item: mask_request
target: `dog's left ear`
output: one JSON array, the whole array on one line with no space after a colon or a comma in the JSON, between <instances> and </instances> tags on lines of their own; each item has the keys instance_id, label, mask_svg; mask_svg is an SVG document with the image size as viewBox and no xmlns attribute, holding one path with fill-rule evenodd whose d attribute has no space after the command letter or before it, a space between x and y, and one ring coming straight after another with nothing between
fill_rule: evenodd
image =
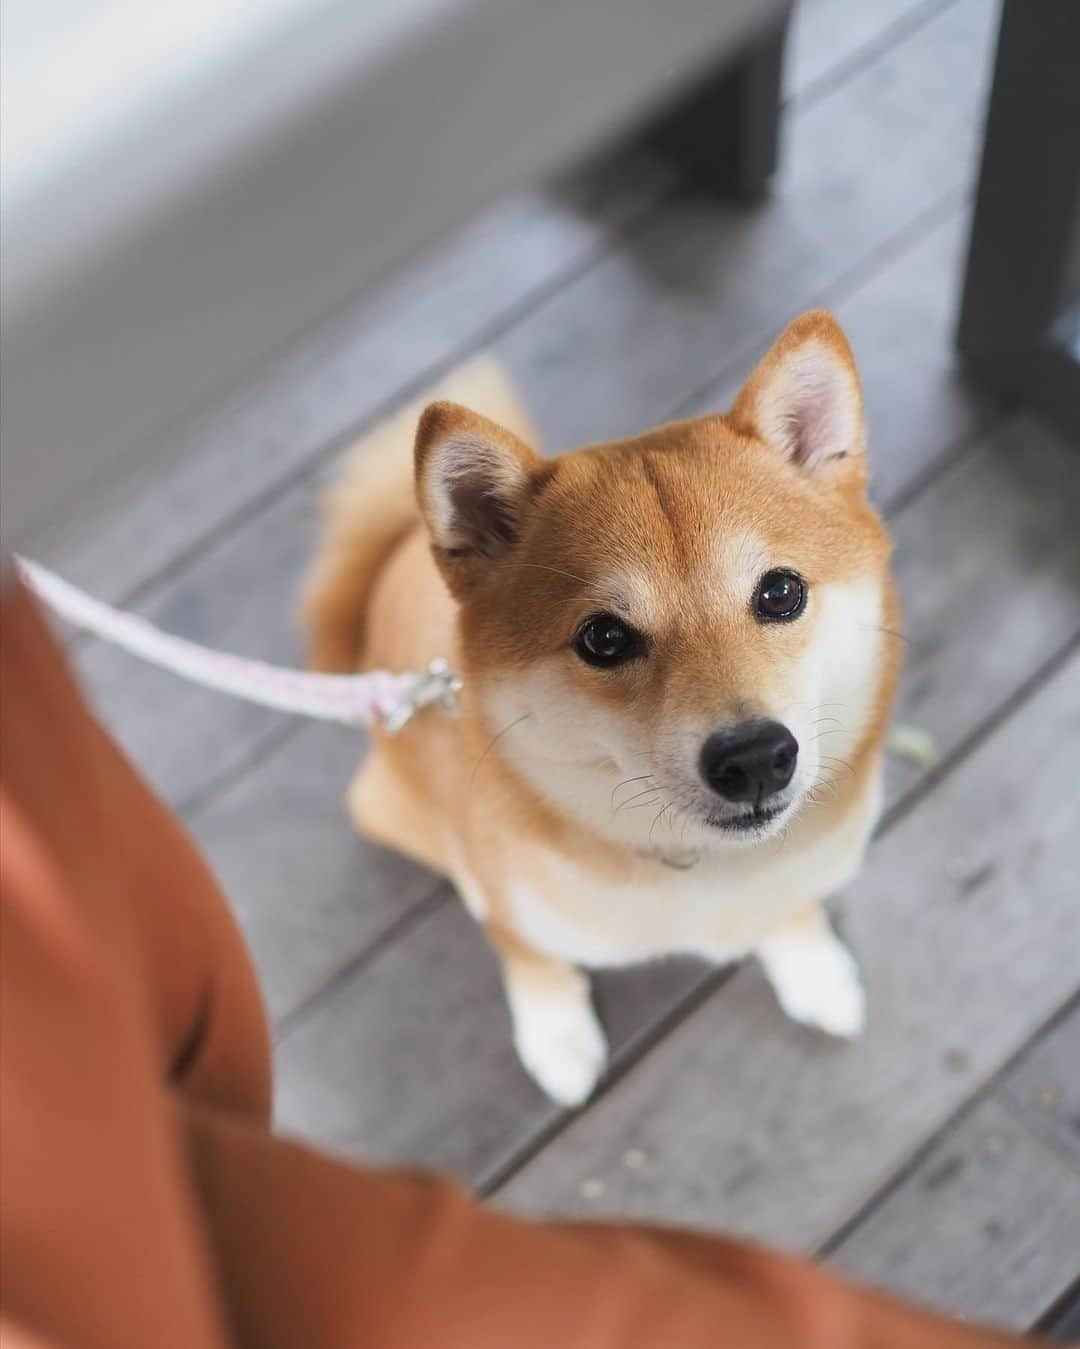
<instances>
[{"instance_id":1,"label":"dog's left ear","mask_svg":"<svg viewBox=\"0 0 1080 1349\"><path fill-rule=\"evenodd\" d=\"M848 466L861 476L864 472L865 431L862 393L851 348L836 319L825 310L808 312L792 322L764 357L741 390L728 418L735 429L770 443L810 473L831 470L838 460L858 461Z\"/></svg>"},{"instance_id":2,"label":"dog's left ear","mask_svg":"<svg viewBox=\"0 0 1080 1349\"><path fill-rule=\"evenodd\" d=\"M533 483L544 465L537 455L510 431L466 408L450 402L437 402L426 407L418 426L415 450L417 494L437 563L453 594L460 597L517 542L531 498Z\"/></svg>"}]
</instances>

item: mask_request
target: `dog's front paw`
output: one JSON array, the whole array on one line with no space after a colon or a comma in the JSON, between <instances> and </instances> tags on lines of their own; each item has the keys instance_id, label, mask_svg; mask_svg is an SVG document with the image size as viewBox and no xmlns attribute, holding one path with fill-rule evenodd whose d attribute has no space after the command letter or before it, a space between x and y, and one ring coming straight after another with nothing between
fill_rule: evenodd
<instances>
[{"instance_id":1,"label":"dog's front paw","mask_svg":"<svg viewBox=\"0 0 1080 1349\"><path fill-rule=\"evenodd\" d=\"M865 995L857 965L849 950L824 923L821 929L813 931L782 932L764 943L759 953L763 965L781 1006L787 1015L797 1022L817 1028L835 1037L856 1038L864 1029L866 1017Z\"/></svg>"},{"instance_id":2,"label":"dog's front paw","mask_svg":"<svg viewBox=\"0 0 1080 1349\"><path fill-rule=\"evenodd\" d=\"M822 958L816 967L808 967L794 979L774 986L778 1000L785 1013L794 1020L840 1038L855 1038L864 1030L866 1016L865 995L854 960L845 950L846 962Z\"/></svg>"},{"instance_id":3,"label":"dog's front paw","mask_svg":"<svg viewBox=\"0 0 1080 1349\"><path fill-rule=\"evenodd\" d=\"M555 1102L566 1107L578 1107L591 1095L606 1063L608 1051L605 1036L591 1005L586 988L583 996L538 996L528 1000L519 1000L515 1008L515 1046L522 1064L540 1088Z\"/></svg>"}]
</instances>

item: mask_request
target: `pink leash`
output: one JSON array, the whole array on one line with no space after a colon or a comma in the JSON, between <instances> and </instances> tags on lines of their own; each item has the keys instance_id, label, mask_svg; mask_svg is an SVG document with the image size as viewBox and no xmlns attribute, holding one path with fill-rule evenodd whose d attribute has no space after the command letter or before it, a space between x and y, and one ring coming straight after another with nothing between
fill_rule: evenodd
<instances>
[{"instance_id":1,"label":"pink leash","mask_svg":"<svg viewBox=\"0 0 1080 1349\"><path fill-rule=\"evenodd\" d=\"M37 563L19 558L16 566L27 585L55 614L151 663L198 684L280 711L357 726L380 724L390 733L398 732L421 708L436 704L453 714L461 683L444 660L434 660L425 670L401 675L383 671L345 675L323 674L282 667L217 651L163 631L138 616L115 609L85 593Z\"/></svg>"}]
</instances>

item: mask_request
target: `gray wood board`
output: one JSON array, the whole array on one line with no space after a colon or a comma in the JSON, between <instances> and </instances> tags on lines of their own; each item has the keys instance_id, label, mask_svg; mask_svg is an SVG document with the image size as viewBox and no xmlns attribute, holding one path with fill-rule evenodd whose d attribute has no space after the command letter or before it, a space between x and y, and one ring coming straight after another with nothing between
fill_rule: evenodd
<instances>
[{"instance_id":1,"label":"gray wood board","mask_svg":"<svg viewBox=\"0 0 1080 1349\"><path fill-rule=\"evenodd\" d=\"M340 1146L386 1158L419 1158L446 1165L474 1178L492 1173L523 1140L549 1126L558 1113L539 1098L512 1063L501 996L479 934L456 907L416 928L403 943L312 1006L282 1051L282 1106L284 1119ZM1080 492L1066 449L1032 440L1029 446L997 443L981 449L900 517L898 528L913 633L928 632L918 705L923 721L933 724L943 752L953 751L997 713L1030 673L1054 653L1066 630L1076 630L1075 588L1080 544L1057 523L1032 571L1016 565L1015 551L1052 505ZM702 970L682 963L639 970L602 980L602 1000L624 1046L669 1012L701 982ZM355 1068L366 1062L363 1078L377 1083L396 1074L396 1053L385 1057L384 1046L406 1036L420 1071L409 1075L411 1108L384 1130L381 1113L373 1119L356 1089ZM980 524L996 512L994 533L982 527L970 534L968 565L984 565L988 586L983 600L947 582L955 545L951 523L970 509ZM419 1013L410 1010L416 997L428 1022L465 1038L460 1070L449 1083L427 1072L422 1056L441 1051L412 1030ZM1016 638L1000 649L1015 663L1008 679L1000 659L971 666L970 653L994 642L1001 611L1009 623L1018 611ZM1031 495L1010 491L1002 495L988 464L1016 456L1030 483ZM984 862L959 849L948 864L958 887L975 885ZM456 1111L461 1121L430 1153L432 1121ZM898 765L890 786L893 801L916 785L914 770ZM943 674L955 661L960 663L960 688ZM492 1129L504 1141L495 1152L489 1146ZM943 678L928 676L940 664Z\"/></svg>"},{"instance_id":2,"label":"gray wood board","mask_svg":"<svg viewBox=\"0 0 1080 1349\"><path fill-rule=\"evenodd\" d=\"M1080 482L1074 451L1030 418L1000 425L986 440L947 467L931 489L900 512L894 523L895 567L905 611L904 630L909 638L896 721L916 726L930 733L942 753L948 754L988 715L1007 701L1029 673L1039 668L1080 626L1080 538L1074 526L1080 506ZM924 773L914 764L891 760L888 776L890 802Z\"/></svg>"},{"instance_id":3,"label":"gray wood board","mask_svg":"<svg viewBox=\"0 0 1080 1349\"><path fill-rule=\"evenodd\" d=\"M1013 1067L998 1088L999 1095L1016 1112L1022 1113L1031 1125L1071 1155L1076 1165L1080 1165L1080 1004L1074 1008ZM1078 1224L1073 1244L1077 1274L1080 1275L1080 1224Z\"/></svg>"},{"instance_id":4,"label":"gray wood board","mask_svg":"<svg viewBox=\"0 0 1080 1349\"><path fill-rule=\"evenodd\" d=\"M869 1027L862 1040L837 1045L784 1021L756 967L741 969L511 1180L503 1201L523 1209L655 1218L717 1226L806 1252L821 1247L1076 990L1080 955L1080 920L1071 879L1076 820L1070 738L1080 732L1080 660L1075 658L876 845L845 914L845 931L860 961L869 995ZM629 1150L639 1150L646 1162L632 1170L624 1164ZM983 878L976 888L965 879L977 871Z\"/></svg>"},{"instance_id":5,"label":"gray wood board","mask_svg":"<svg viewBox=\"0 0 1080 1349\"><path fill-rule=\"evenodd\" d=\"M832 1263L858 1279L936 1306L957 1315L1025 1330L1065 1291L1080 1272L1080 1172L1038 1138L997 1101L988 1099L979 1104L933 1146L905 1180L836 1247Z\"/></svg>"}]
</instances>

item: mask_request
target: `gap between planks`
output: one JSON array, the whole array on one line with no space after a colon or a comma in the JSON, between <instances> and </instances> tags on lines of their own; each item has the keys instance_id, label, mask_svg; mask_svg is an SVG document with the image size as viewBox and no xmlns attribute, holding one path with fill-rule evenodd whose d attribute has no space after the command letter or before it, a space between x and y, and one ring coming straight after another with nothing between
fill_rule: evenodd
<instances>
[{"instance_id":1,"label":"gap between planks","mask_svg":"<svg viewBox=\"0 0 1080 1349\"><path fill-rule=\"evenodd\" d=\"M785 92L784 110L811 106L861 70L872 64L893 47L906 40L954 4L957 0L922 0L903 9L878 32L844 55L832 66L803 81L799 77L799 53L793 53L790 63L791 88ZM814 22L810 14L812 6L801 0L795 9L792 21L794 31L789 40L799 41L799 27L808 28ZM830 31L819 39L834 40L834 29L830 26Z\"/></svg>"}]
</instances>

